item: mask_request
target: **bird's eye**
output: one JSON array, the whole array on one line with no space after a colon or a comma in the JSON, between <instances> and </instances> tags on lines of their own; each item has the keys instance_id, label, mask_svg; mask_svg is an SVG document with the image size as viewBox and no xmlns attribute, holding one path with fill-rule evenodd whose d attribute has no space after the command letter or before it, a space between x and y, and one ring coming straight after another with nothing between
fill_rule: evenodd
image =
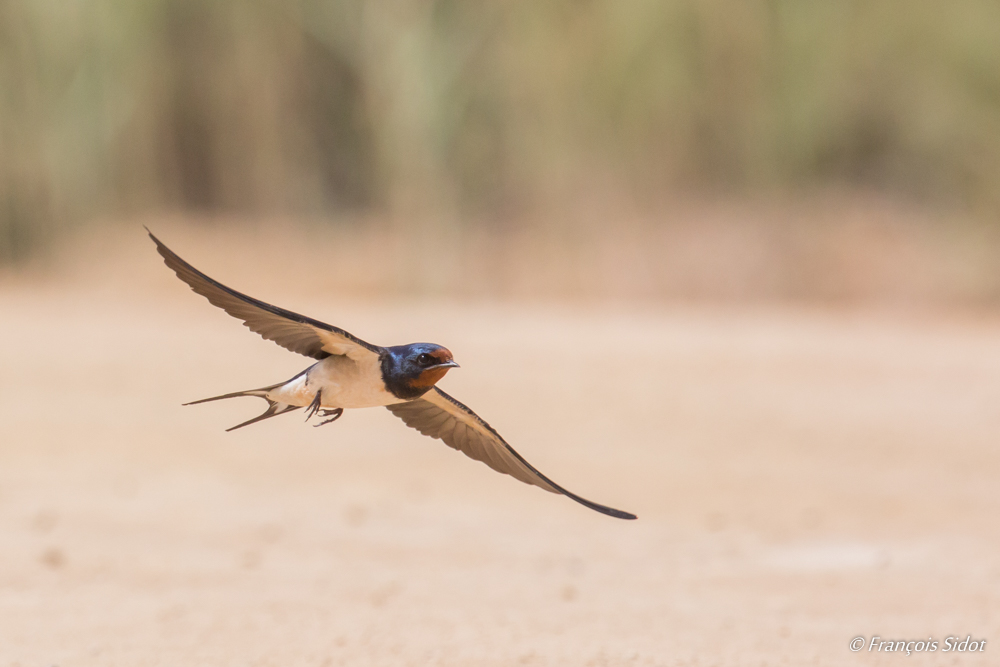
<instances>
[{"instance_id":1,"label":"bird's eye","mask_svg":"<svg viewBox=\"0 0 1000 667\"><path fill-rule=\"evenodd\" d=\"M422 366L428 366L433 364L435 360L431 355L426 353L421 353L417 358L417 363Z\"/></svg>"}]
</instances>

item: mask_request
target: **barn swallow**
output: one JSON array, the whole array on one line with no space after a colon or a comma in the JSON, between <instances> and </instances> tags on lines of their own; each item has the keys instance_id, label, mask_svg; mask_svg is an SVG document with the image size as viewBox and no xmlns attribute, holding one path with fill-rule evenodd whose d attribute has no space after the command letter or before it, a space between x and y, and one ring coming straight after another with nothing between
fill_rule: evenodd
<instances>
[{"instance_id":1,"label":"barn swallow","mask_svg":"<svg viewBox=\"0 0 1000 667\"><path fill-rule=\"evenodd\" d=\"M246 396L263 398L269 405L263 414L226 430L231 431L275 416L306 408L306 421L318 414L321 426L337 420L346 409L382 406L420 433L436 439L499 472L553 493L561 494L593 510L619 519L636 519L636 515L589 501L556 484L529 464L490 425L469 408L435 386L450 369L458 367L450 350L440 345L422 342L384 348L364 341L347 331L256 299L225 286L189 265L146 229L168 267L195 292L240 321L252 331L293 352L317 359L316 363L284 382L195 401L186 405Z\"/></svg>"}]
</instances>

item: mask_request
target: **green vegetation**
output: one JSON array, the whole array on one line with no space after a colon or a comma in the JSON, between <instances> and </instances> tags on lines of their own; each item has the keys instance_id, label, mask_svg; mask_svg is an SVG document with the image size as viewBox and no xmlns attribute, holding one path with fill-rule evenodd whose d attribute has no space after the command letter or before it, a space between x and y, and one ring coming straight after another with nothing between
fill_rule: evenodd
<instances>
[{"instance_id":1,"label":"green vegetation","mask_svg":"<svg viewBox=\"0 0 1000 667\"><path fill-rule=\"evenodd\" d=\"M765 1L736 3L719 0L491 0L473 3L456 0L298 0L0 0L0 262L24 255L60 228L90 218L160 210L322 216L348 209L399 211L459 210L470 220L502 216L539 202L556 201L590 178L651 198L682 187L771 192L840 182L956 204L987 216L1000 210L995 185L1000 177L1000 4L983 0Z\"/></svg>"}]
</instances>

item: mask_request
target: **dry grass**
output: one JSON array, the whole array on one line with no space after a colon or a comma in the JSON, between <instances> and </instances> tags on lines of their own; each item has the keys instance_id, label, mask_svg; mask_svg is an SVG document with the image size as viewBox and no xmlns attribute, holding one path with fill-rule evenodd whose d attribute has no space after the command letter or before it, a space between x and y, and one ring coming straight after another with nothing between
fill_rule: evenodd
<instances>
[{"instance_id":1,"label":"dry grass","mask_svg":"<svg viewBox=\"0 0 1000 667\"><path fill-rule=\"evenodd\" d=\"M844 183L946 204L993 222L999 209L995 185L1000 175L1000 48L998 7L980 0L955 0L946 9L926 0L891 0L875 3L772 1L732 5L715 0L574 2L403 0L389 4L364 0L277 2L270 0L148 0L141 5L113 0L7 0L0 10L0 263L31 256L71 227L96 216L171 211L237 215L338 215L349 209L393 215L445 215L472 225L478 217L503 220L535 208L566 206L594 180L644 201L668 191L704 190L766 195Z\"/></svg>"}]
</instances>

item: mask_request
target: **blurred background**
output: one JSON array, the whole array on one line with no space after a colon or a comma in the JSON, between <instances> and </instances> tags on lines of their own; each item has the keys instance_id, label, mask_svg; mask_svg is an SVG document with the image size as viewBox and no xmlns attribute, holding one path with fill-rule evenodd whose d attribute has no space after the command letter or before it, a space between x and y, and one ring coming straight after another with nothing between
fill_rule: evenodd
<instances>
[{"instance_id":1,"label":"blurred background","mask_svg":"<svg viewBox=\"0 0 1000 667\"><path fill-rule=\"evenodd\" d=\"M962 666L1000 664L1000 177L1000 3L983 0L546 0L0 0L0 667L19 665L378 665L628 667L900 664L900 654L849 652L853 637L987 639L986 652L957 656ZM379 345L429 340L449 346L460 364L440 385L489 421L532 465L581 496L638 514L638 522L617 521L502 475L412 431L382 409L350 411L334 424L313 430L296 413L225 434L264 408L251 398L181 408L190 400L280 382L312 363L252 334L192 293L163 265L141 225L208 275L260 299L327 321ZM941 652L905 656L906 665L941 665Z\"/></svg>"},{"instance_id":2,"label":"blurred background","mask_svg":"<svg viewBox=\"0 0 1000 667\"><path fill-rule=\"evenodd\" d=\"M720 2L715 0L503 2L311 0L293 2L153 0L139 4L114 0L6 0L0 6L0 261L8 267L42 256L72 230L149 222L165 215L198 226L314 226L396 243L394 274L360 277L357 265L337 279L376 290L561 296L876 299L994 302L1000 290L995 264L1000 255L1000 38L1000 7L982 0L935 2Z\"/></svg>"}]
</instances>

